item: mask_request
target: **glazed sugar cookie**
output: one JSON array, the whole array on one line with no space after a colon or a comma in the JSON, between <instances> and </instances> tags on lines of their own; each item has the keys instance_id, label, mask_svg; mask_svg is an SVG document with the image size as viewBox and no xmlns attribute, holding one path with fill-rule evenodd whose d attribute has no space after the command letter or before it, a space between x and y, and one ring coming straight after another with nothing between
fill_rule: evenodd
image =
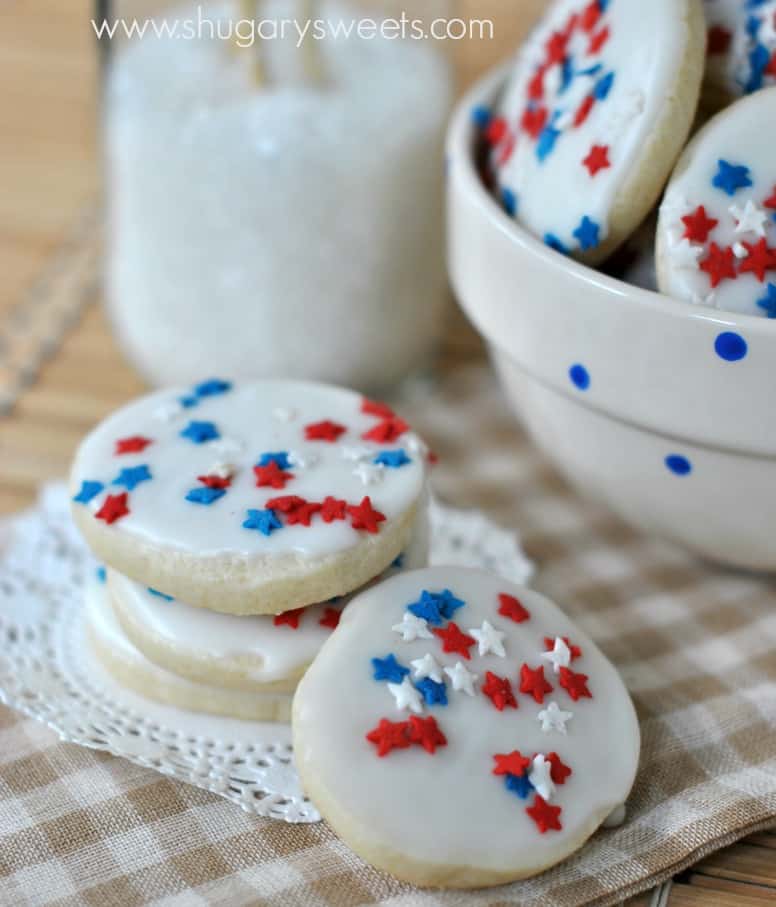
<instances>
[{"instance_id":1,"label":"glazed sugar cookie","mask_svg":"<svg viewBox=\"0 0 776 907\"><path fill-rule=\"evenodd\" d=\"M213 379L186 391L157 391L122 408L98 425L80 445L71 474L74 520L101 560L123 574L194 606L236 614L277 613L344 594L366 583L390 564L406 546L425 490L425 447L407 424L387 407L344 389L304 382L270 381L238 385Z\"/></svg>"},{"instance_id":2,"label":"glazed sugar cookie","mask_svg":"<svg viewBox=\"0 0 776 907\"><path fill-rule=\"evenodd\" d=\"M217 686L247 691L293 690L302 674L339 621L340 613L353 595L272 616L266 615L242 616L219 613L190 606L109 570L108 581L115 611L125 633L140 652L157 664L179 675ZM419 517L409 546L381 576L387 577L401 570L426 566L428 554L428 535L423 518Z\"/></svg>"},{"instance_id":3,"label":"glazed sugar cookie","mask_svg":"<svg viewBox=\"0 0 776 907\"><path fill-rule=\"evenodd\" d=\"M291 708L291 696L280 693L256 693L238 692L189 681L150 662L132 645L123 632L112 609L110 598L103 578L88 581L86 588L86 607L87 635L94 651L104 668L122 685L154 701L193 711L249 720L289 721Z\"/></svg>"},{"instance_id":4,"label":"glazed sugar cookie","mask_svg":"<svg viewBox=\"0 0 776 907\"><path fill-rule=\"evenodd\" d=\"M354 851L376 866L415 884L466 887L496 884L533 875L569 856L626 800L635 776L639 752L639 729L631 701L615 669L589 639L555 606L543 597L483 571L449 567L436 567L395 576L355 599L301 681L292 705L295 758L305 789L332 827Z\"/></svg>"},{"instance_id":5,"label":"glazed sugar cookie","mask_svg":"<svg viewBox=\"0 0 776 907\"><path fill-rule=\"evenodd\" d=\"M705 25L700 0L652 0L648 3L634 3L627 0L557 0L519 54L515 68L485 134L493 144L492 162L496 184L505 210L551 247L593 264L601 261L633 231L653 206L689 132L695 112L704 65Z\"/></svg>"},{"instance_id":6,"label":"glazed sugar cookie","mask_svg":"<svg viewBox=\"0 0 776 907\"><path fill-rule=\"evenodd\" d=\"M776 127L776 87L743 98L714 117L692 141L680 159L661 206L657 235L657 275L661 291L682 300L746 314L776 318L776 160L770 147L770 137Z\"/></svg>"}]
</instances>

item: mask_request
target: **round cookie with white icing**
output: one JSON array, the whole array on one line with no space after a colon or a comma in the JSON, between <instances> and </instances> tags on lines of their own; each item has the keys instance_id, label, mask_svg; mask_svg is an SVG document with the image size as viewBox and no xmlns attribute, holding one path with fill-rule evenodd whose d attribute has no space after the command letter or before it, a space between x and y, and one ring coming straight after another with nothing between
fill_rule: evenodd
<instances>
[{"instance_id":1,"label":"round cookie with white icing","mask_svg":"<svg viewBox=\"0 0 776 907\"><path fill-rule=\"evenodd\" d=\"M688 146L677 165L660 208L656 244L657 280L661 291L678 299L727 311L776 318L776 159L771 151L769 138L776 126L776 88L768 88L741 99L712 118Z\"/></svg>"},{"instance_id":2,"label":"round cookie with white icing","mask_svg":"<svg viewBox=\"0 0 776 907\"><path fill-rule=\"evenodd\" d=\"M305 789L334 830L365 860L407 881L426 886L469 887L497 884L534 875L572 854L627 798L637 770L640 740L636 714L619 675L594 644L556 606L538 594L480 570L436 567L396 576L357 596L299 684L293 703L294 753Z\"/></svg>"},{"instance_id":3,"label":"round cookie with white icing","mask_svg":"<svg viewBox=\"0 0 776 907\"><path fill-rule=\"evenodd\" d=\"M162 668L150 661L134 647L123 632L114 612L101 570L98 577L86 583L86 626L88 639L95 654L106 671L122 685L151 700L192 711L248 720L287 722L290 718L292 696L278 692L252 693L230 690L188 680Z\"/></svg>"},{"instance_id":4,"label":"round cookie with white icing","mask_svg":"<svg viewBox=\"0 0 776 907\"><path fill-rule=\"evenodd\" d=\"M550 247L591 264L601 262L638 226L655 202L688 135L696 110L704 64L705 24L700 0L653 0L638 5L624 0L556 0L520 51L511 77L485 133L492 145L491 166L503 208Z\"/></svg>"},{"instance_id":5,"label":"round cookie with white icing","mask_svg":"<svg viewBox=\"0 0 776 907\"><path fill-rule=\"evenodd\" d=\"M80 445L71 473L74 519L92 549L105 563L131 578L195 606L236 614L278 613L348 593L375 577L399 555L408 542L424 495L426 448L405 422L386 405L370 401L349 390L305 382L273 381L239 384L212 379L187 390L161 390L126 405L99 424Z\"/></svg>"},{"instance_id":6,"label":"round cookie with white icing","mask_svg":"<svg viewBox=\"0 0 776 907\"><path fill-rule=\"evenodd\" d=\"M231 615L193 607L138 583L112 570L108 570L108 583L116 615L126 635L141 653L159 666L189 679L235 690L262 692L273 690L292 692L301 676L338 623L342 611L356 592L324 603L291 610L278 615ZM380 577L387 578L402 570L410 570L425 566L428 560L428 528L426 519L420 515L408 547Z\"/></svg>"}]
</instances>

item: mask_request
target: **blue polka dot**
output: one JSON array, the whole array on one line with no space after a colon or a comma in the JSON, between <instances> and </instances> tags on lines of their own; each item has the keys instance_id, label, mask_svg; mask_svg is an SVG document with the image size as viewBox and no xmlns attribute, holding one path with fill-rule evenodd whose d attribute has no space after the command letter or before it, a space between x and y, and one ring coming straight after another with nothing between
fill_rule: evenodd
<instances>
[{"instance_id":1,"label":"blue polka dot","mask_svg":"<svg viewBox=\"0 0 776 907\"><path fill-rule=\"evenodd\" d=\"M738 333L726 331L721 333L716 337L714 347L718 356L724 360L732 362L742 360L747 354L748 350L748 346L744 338Z\"/></svg>"},{"instance_id":2,"label":"blue polka dot","mask_svg":"<svg viewBox=\"0 0 776 907\"><path fill-rule=\"evenodd\" d=\"M672 454L665 457L665 464L667 468L677 476L686 476L692 472L692 465L686 457L676 454Z\"/></svg>"},{"instance_id":3,"label":"blue polka dot","mask_svg":"<svg viewBox=\"0 0 776 907\"><path fill-rule=\"evenodd\" d=\"M591 380L588 370L581 364L578 363L573 365L569 368L569 377L573 384L580 390L585 391L589 388Z\"/></svg>"}]
</instances>

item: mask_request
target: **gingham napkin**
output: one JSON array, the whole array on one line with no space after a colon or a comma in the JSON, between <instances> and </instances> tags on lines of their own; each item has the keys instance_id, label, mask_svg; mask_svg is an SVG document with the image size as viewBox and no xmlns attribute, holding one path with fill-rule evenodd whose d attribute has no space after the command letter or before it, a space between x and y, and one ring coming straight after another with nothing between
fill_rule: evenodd
<instances>
[{"instance_id":1,"label":"gingham napkin","mask_svg":"<svg viewBox=\"0 0 776 907\"><path fill-rule=\"evenodd\" d=\"M625 826L598 833L575 857L535 879L479 892L418 891L370 868L341 844L326 825L292 825L251 818L226 801L111 757L57 742L45 727L0 709L0 903L41 904L288 905L332 907L385 903L394 907L519 904L523 907L569 907L611 904L657 883L707 853L757 829L776 824L776 596L773 581L704 565L670 546L633 533L598 507L579 501L520 432L485 365L450 368L437 387L416 393L404 411L442 457L434 478L437 494L454 506L481 508L504 525L520 528L529 553L539 562L536 586L561 604L596 640L621 671L635 701L642 724L642 759Z\"/></svg>"}]
</instances>

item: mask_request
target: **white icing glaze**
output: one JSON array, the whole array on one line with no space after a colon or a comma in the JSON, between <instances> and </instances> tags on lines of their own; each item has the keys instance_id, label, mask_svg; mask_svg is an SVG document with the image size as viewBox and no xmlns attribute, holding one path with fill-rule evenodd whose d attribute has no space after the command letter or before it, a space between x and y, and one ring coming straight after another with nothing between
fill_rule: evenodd
<instances>
[{"instance_id":1,"label":"white icing glaze","mask_svg":"<svg viewBox=\"0 0 776 907\"><path fill-rule=\"evenodd\" d=\"M563 859L628 796L636 772L639 750L639 731L633 707L617 672L596 647L556 606L533 591L517 587L486 572L449 567L435 567L396 576L360 595L346 612L336 633L328 639L298 687L294 705L294 753L308 793L344 840L373 859L382 851L437 869L439 879L444 866L467 866L486 873L530 873ZM444 667L448 705L423 703L422 720L432 715L448 742L431 754L419 745L392 749L383 758L365 737L384 718L392 722L408 721L412 713L398 709L385 681L374 680L371 658L385 659L390 653L408 671L429 654ZM451 618L463 630L487 620L504 635L505 659L491 653L480 657L475 640L469 646L470 660L455 652L444 652L440 638L404 641L391 629L425 589L436 593L448 588L465 603ZM542 653L558 636L581 648L572 661L572 670L585 674L592 697L573 701L551 670L544 675L553 688L541 704L519 689L523 662L533 669L543 664ZM526 800L505 786L505 775L494 775L494 754L510 754L517 749L529 761L534 780L560 809L561 830L541 833L525 809L534 803L532 790ZM519 706L498 711L482 690L488 672L509 679ZM553 700L575 712L564 733L543 731L537 717ZM500 612L499 594L516 595L531 615L519 624ZM471 696L454 692L450 677L458 667L469 676L476 675ZM573 773L557 784L544 763L554 752ZM419 683L409 672L401 681Z\"/></svg>"},{"instance_id":2,"label":"white icing glaze","mask_svg":"<svg viewBox=\"0 0 776 907\"><path fill-rule=\"evenodd\" d=\"M710 121L689 146L665 194L658 223L658 271L661 290L676 298L729 311L764 316L769 312L757 302L768 298L770 285L774 285L773 318L776 313L776 250L772 253L773 263L760 274L750 270L752 249L763 240L769 250L776 247L776 162L770 146L768 123L776 123L776 87L747 96L724 110ZM720 171L720 161L747 168L752 185L735 189L732 195L712 183ZM716 286L712 286L712 276L703 269L713 242L729 260L729 270L735 277L725 277ZM701 205L708 220L719 222L698 232L684 222L683 217L696 215Z\"/></svg>"},{"instance_id":3,"label":"white icing glaze","mask_svg":"<svg viewBox=\"0 0 776 907\"><path fill-rule=\"evenodd\" d=\"M538 68L548 59L545 48L553 33L562 32L574 13L579 24L592 4L585 0L560 0L551 7L518 56L515 69L497 113L504 118L508 132L493 154L498 186L515 194L518 220L542 239L552 234L572 254L580 250L580 238L573 235L585 216L598 225L600 242L608 235L609 215L664 110L666 98L673 94L687 39L687 25L677 11L677 0L653 0L635 6L623 0L610 0L593 27L575 26L565 52L575 75L564 91L561 62L554 63L545 73L542 100L537 100L537 110L547 110L547 126L555 115L554 128L560 132L550 153L541 161L537 153L541 140L522 127L522 118L530 99L530 85ZM615 74L607 95L595 100L586 120L575 126L578 111L595 90L596 83L610 73ZM606 149L607 165L592 174L584 162L595 145ZM588 53L592 40L608 28L609 36L599 51ZM516 137L513 150L504 163L508 144ZM584 71L600 65L596 73L585 75Z\"/></svg>"},{"instance_id":4,"label":"white icing glaze","mask_svg":"<svg viewBox=\"0 0 776 907\"><path fill-rule=\"evenodd\" d=\"M764 2L754 5L744 0L703 0L709 34L706 69L706 79L712 85L735 97L750 93L761 88L776 84L776 64L770 63L776 52L776 2Z\"/></svg>"},{"instance_id":5,"label":"white icing glaze","mask_svg":"<svg viewBox=\"0 0 776 907\"><path fill-rule=\"evenodd\" d=\"M129 514L112 523L110 529L161 547L181 550L196 555L330 555L355 546L367 533L352 527L350 517L327 523L316 513L310 526L288 525L280 514L281 528L268 535L242 527L249 509L264 510L268 500L292 494L319 503L328 495L357 506L367 494L374 508L386 516L388 525L418 503L424 485L425 463L421 456L408 452L409 431L385 443L362 439L362 435L382 422L381 417L361 411L362 397L349 390L304 382L270 381L235 385L225 393L197 398L196 406L182 407L170 418L160 421L156 414L171 411L181 398L195 396L190 389L164 390L142 398L120 409L97 426L80 446L71 476L74 495L84 481L99 481L106 487L85 505L95 514L109 495L127 490L113 484L121 469L147 465L153 478L128 491ZM343 448L357 444L373 459L379 452L405 449L410 461L397 468L380 467L380 482L366 488L350 462L343 457ZM283 471L293 474L284 488L258 487L253 469L262 454L293 450L296 462L304 461L304 466L291 465ZM186 500L188 491L204 488L197 478L227 463L234 474L223 497L207 505ZM334 443L306 439L305 426L328 419L346 428ZM220 437L198 444L180 434L192 422L213 423ZM116 441L139 436L153 440L143 451L115 455Z\"/></svg>"}]
</instances>

